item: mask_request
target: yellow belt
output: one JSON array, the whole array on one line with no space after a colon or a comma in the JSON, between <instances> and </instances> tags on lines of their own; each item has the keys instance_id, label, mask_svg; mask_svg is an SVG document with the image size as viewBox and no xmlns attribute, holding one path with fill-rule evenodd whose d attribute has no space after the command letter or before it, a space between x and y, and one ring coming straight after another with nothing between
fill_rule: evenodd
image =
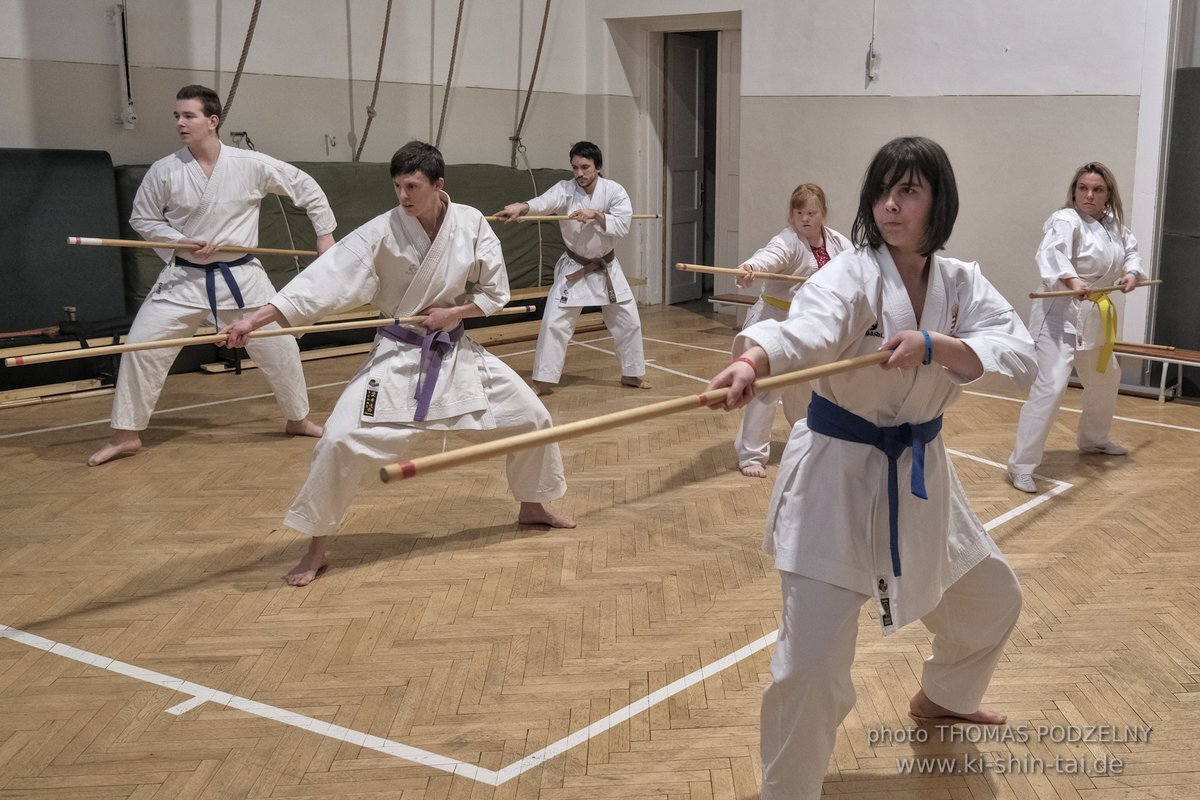
<instances>
[{"instance_id":1,"label":"yellow belt","mask_svg":"<svg viewBox=\"0 0 1200 800\"><path fill-rule=\"evenodd\" d=\"M1098 292L1089 294L1088 299L1095 303L1100 311L1102 324L1104 331L1104 341L1100 353L1097 365L1097 373L1104 374L1111 359L1116 339L1117 325L1117 312L1106 292Z\"/></svg>"},{"instance_id":2,"label":"yellow belt","mask_svg":"<svg viewBox=\"0 0 1200 800\"><path fill-rule=\"evenodd\" d=\"M761 297L764 302L776 308L786 311L790 310L790 302L786 301L764 294Z\"/></svg>"}]
</instances>

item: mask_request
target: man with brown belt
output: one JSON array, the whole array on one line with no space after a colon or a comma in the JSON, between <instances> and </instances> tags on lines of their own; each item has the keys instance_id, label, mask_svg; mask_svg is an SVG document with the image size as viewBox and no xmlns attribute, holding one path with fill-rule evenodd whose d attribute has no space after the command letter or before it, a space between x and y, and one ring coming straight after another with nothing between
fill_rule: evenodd
<instances>
[{"instance_id":1,"label":"man with brown belt","mask_svg":"<svg viewBox=\"0 0 1200 800\"><path fill-rule=\"evenodd\" d=\"M626 190L616 182L600 177L603 161L600 147L583 140L570 149L570 162L575 179L560 181L536 199L510 204L494 215L508 223L524 215L566 214L569 218L559 223L566 250L556 265L554 282L549 294L536 347L532 379L538 395L549 394L561 377L568 342L573 335L579 314L584 306L600 306L606 326L613 336L624 386L650 388L644 379L645 368L640 319L633 294L613 250L616 240L628 233L633 210Z\"/></svg>"}]
</instances>

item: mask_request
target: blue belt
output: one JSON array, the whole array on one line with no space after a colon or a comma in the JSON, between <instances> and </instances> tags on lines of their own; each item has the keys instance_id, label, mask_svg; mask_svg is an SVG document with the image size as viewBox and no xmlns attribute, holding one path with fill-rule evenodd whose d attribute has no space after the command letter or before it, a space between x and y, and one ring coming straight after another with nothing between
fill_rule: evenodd
<instances>
[{"instance_id":1,"label":"blue belt","mask_svg":"<svg viewBox=\"0 0 1200 800\"><path fill-rule=\"evenodd\" d=\"M204 264L194 263L178 256L174 258L176 265L205 270L206 289L210 308L212 312L214 325L220 329L220 324L217 314L217 306L215 282L215 273L219 270L239 309L245 305L239 288L230 268L244 264L253 260L253 256L248 254L231 261L213 262Z\"/></svg>"},{"instance_id":2,"label":"blue belt","mask_svg":"<svg viewBox=\"0 0 1200 800\"><path fill-rule=\"evenodd\" d=\"M904 450L911 447L913 451L910 487L912 494L922 499L928 499L925 487L924 472L925 444L933 440L940 434L943 416L918 424L905 423L897 426L879 427L813 392L808 412L807 427L812 431L841 440L871 445L884 452L888 459L888 487L890 546L893 574L898 578L901 574L898 533L898 492L897 459Z\"/></svg>"},{"instance_id":3,"label":"blue belt","mask_svg":"<svg viewBox=\"0 0 1200 800\"><path fill-rule=\"evenodd\" d=\"M442 363L444 357L452 351L464 334L464 329L461 323L451 331L439 330L431 330L423 334L406 327L394 325L381 328L380 333L393 340L421 347L420 375L415 395L417 406L413 421L424 421L427 415Z\"/></svg>"}]
</instances>

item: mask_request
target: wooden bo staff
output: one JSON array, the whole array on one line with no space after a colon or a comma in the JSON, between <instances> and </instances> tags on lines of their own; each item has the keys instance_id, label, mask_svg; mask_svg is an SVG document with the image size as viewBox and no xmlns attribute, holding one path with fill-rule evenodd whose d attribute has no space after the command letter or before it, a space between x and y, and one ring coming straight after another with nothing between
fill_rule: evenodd
<instances>
[{"instance_id":1,"label":"wooden bo staff","mask_svg":"<svg viewBox=\"0 0 1200 800\"><path fill-rule=\"evenodd\" d=\"M191 251L201 249L196 244L180 242L150 242L138 240L111 239L79 237L67 237L68 244L100 246L107 246L150 249L167 249ZM216 248L216 252L233 252L263 255L306 256L318 256L316 251L282 249L254 247L245 247L234 245L221 245Z\"/></svg>"},{"instance_id":2,"label":"wooden bo staff","mask_svg":"<svg viewBox=\"0 0 1200 800\"><path fill-rule=\"evenodd\" d=\"M383 483L411 478L428 473L526 449L608 430L688 410L714 406L724 401L728 387L696 395L684 396L648 405L569 423L385 466L379 471ZM784 373L757 380L757 391L767 391L789 385L882 363L890 357L891 351L886 350L831 363L826 365Z\"/></svg>"},{"instance_id":3,"label":"wooden bo staff","mask_svg":"<svg viewBox=\"0 0 1200 800\"><path fill-rule=\"evenodd\" d=\"M5 366L10 367L118 354L129 352L168 347L178 347L202 344L218 344L227 340L227 334L219 333L210 335L197 336L130 344L121 344L6 358L4 362ZM255 331L249 334L250 339L286 335L302 335L306 333L381 327L394 324L401 325L420 324L426 316L413 316L397 318L384 318L281 328ZM490 316L535 313L536 307L531 305L504 307Z\"/></svg>"},{"instance_id":4,"label":"wooden bo staff","mask_svg":"<svg viewBox=\"0 0 1200 800\"><path fill-rule=\"evenodd\" d=\"M1056 291L1033 292L1028 295L1030 299L1063 297L1078 296L1080 292L1071 290L1054 290ZM1105 287L1088 289L1089 293L1101 292L1105 293L1119 290L1119 286ZM1134 285L1138 287L1157 285L1162 284L1161 280L1154 279L1154 280L1139 281Z\"/></svg>"},{"instance_id":5,"label":"wooden bo staff","mask_svg":"<svg viewBox=\"0 0 1200 800\"><path fill-rule=\"evenodd\" d=\"M570 219L568 215L524 215L515 218L515 221L562 221ZM661 214L633 214L631 218L635 220L646 219L657 219L661 218ZM501 220L495 215L485 215L485 220L492 222Z\"/></svg>"},{"instance_id":6,"label":"wooden bo staff","mask_svg":"<svg viewBox=\"0 0 1200 800\"><path fill-rule=\"evenodd\" d=\"M676 270L684 271L741 276L753 275L754 279L763 279L789 281L799 283L804 282L808 278L787 274L755 271L751 273L741 269L716 267L682 263L677 263Z\"/></svg>"}]
</instances>

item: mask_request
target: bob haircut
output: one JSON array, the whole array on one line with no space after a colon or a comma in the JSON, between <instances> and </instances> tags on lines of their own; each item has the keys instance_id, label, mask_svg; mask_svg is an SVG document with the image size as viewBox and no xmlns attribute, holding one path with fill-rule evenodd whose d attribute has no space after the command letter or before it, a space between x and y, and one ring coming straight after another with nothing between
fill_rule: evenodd
<instances>
[{"instance_id":1,"label":"bob haircut","mask_svg":"<svg viewBox=\"0 0 1200 800\"><path fill-rule=\"evenodd\" d=\"M414 140L401 147L393 156L390 165L390 176L394 178L419 171L432 183L444 177L445 167L443 156L437 148L430 144Z\"/></svg>"},{"instance_id":2,"label":"bob haircut","mask_svg":"<svg viewBox=\"0 0 1200 800\"><path fill-rule=\"evenodd\" d=\"M216 116L220 118L222 111L222 104L218 95L213 89L200 85L188 85L183 87L177 92L176 100L197 100L201 104L203 114L207 117Z\"/></svg>"},{"instance_id":3,"label":"bob haircut","mask_svg":"<svg viewBox=\"0 0 1200 800\"><path fill-rule=\"evenodd\" d=\"M1105 182L1108 192L1106 208L1112 212L1118 225L1123 225L1123 209L1115 177L1109 168L1101 162L1090 162L1083 165L1076 170L1068 189L1066 202L1063 208L1075 208L1075 189L1080 178L1085 174L1096 174Z\"/></svg>"},{"instance_id":4,"label":"bob haircut","mask_svg":"<svg viewBox=\"0 0 1200 800\"><path fill-rule=\"evenodd\" d=\"M598 146L591 142L584 140L576 143L572 146L569 152L569 159L573 159L577 156L591 160L596 168L599 169L603 167L603 158L601 150Z\"/></svg>"},{"instance_id":5,"label":"bob haircut","mask_svg":"<svg viewBox=\"0 0 1200 800\"><path fill-rule=\"evenodd\" d=\"M911 175L916 176L930 188L932 195L932 205L929 222L920 246L921 254L927 256L942 248L951 235L959 207L958 193L954 173L944 148L926 137L903 137L891 140L877 152L867 169L862 186L857 214L852 229L852 240L857 247L879 248L885 241L875 221L873 210L875 203L895 186Z\"/></svg>"},{"instance_id":6,"label":"bob haircut","mask_svg":"<svg viewBox=\"0 0 1200 800\"><path fill-rule=\"evenodd\" d=\"M791 210L800 209L811 199L815 200L822 214L827 216L828 210L825 194L819 185L809 183L805 183L797 186L793 191L790 198L788 212L790 218Z\"/></svg>"}]
</instances>

